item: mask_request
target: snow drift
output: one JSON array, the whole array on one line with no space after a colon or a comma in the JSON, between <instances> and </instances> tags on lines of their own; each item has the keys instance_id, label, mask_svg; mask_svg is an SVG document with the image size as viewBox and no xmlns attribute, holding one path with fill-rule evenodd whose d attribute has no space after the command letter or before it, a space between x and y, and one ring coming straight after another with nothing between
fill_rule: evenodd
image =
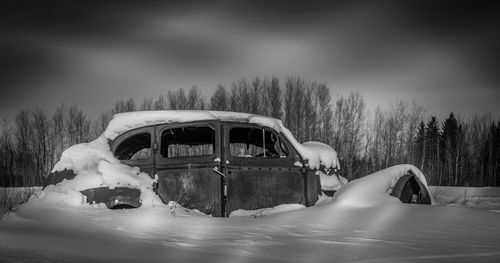
<instances>
[{"instance_id":1,"label":"snow drift","mask_svg":"<svg viewBox=\"0 0 500 263\"><path fill-rule=\"evenodd\" d=\"M359 207L368 207L383 203L400 203L399 199L390 195L392 192L393 188L401 177L405 176L410 171L415 175L416 179L420 181L426 188L427 192L427 182L422 172L414 166L409 164L404 164L387 168L361 178L351 181L334 194L333 200L343 205Z\"/></svg>"}]
</instances>

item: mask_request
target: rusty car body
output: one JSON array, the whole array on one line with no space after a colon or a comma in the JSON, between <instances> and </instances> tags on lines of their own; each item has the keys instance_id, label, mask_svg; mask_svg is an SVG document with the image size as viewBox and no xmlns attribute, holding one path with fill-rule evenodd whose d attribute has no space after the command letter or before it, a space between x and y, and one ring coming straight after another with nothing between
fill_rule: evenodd
<instances>
[{"instance_id":1,"label":"rusty car body","mask_svg":"<svg viewBox=\"0 0 500 263\"><path fill-rule=\"evenodd\" d=\"M203 120L156 123L132 128L122 132L109 142L110 148L114 156L124 164L139 167L141 171L154 178L154 190L164 203L174 201L187 208L196 209L207 214L224 217L238 209L251 210L272 207L282 204L302 204L309 207L315 204L322 192L318 171L323 168L313 169L301 164L308 163L283 132L268 126L249 122L247 118L212 118ZM127 206L136 207L140 205L137 189L117 189L97 188L83 192L89 202L103 202L110 208ZM417 194L421 203L427 203L425 189L409 174L398 185L394 194L407 198ZM52 178L67 178L71 176L71 170L51 173ZM328 169L327 176L339 176L335 169ZM412 200L402 200L408 203Z\"/></svg>"}]
</instances>

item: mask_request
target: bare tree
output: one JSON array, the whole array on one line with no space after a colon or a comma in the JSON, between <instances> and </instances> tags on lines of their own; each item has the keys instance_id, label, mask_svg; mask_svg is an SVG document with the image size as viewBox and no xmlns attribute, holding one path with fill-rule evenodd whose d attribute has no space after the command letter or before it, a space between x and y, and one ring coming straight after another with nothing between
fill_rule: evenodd
<instances>
[{"instance_id":1,"label":"bare tree","mask_svg":"<svg viewBox=\"0 0 500 263\"><path fill-rule=\"evenodd\" d=\"M136 111L136 107L135 102L133 98L129 98L127 101L119 100L115 102L115 104L114 108L112 112L113 114L125 112L129 112Z\"/></svg>"},{"instance_id":2,"label":"bare tree","mask_svg":"<svg viewBox=\"0 0 500 263\"><path fill-rule=\"evenodd\" d=\"M32 127L35 140L31 140L31 147L30 147L33 151L33 156L35 161L36 169L37 180L35 181L35 185L44 185L44 181L45 175L49 172L47 167L49 166L48 159L49 154L48 149L50 148L48 140L49 138L49 126L48 119L44 112L40 109L36 109L36 110L32 112L32 121L30 126Z\"/></svg>"},{"instance_id":3,"label":"bare tree","mask_svg":"<svg viewBox=\"0 0 500 263\"><path fill-rule=\"evenodd\" d=\"M326 84L327 83L321 83L313 82L313 92L312 96L313 104L315 112L316 120L316 126L312 132L314 133L313 138L315 140L319 140L329 144L331 143L332 122L333 115L331 98L330 91Z\"/></svg>"},{"instance_id":4,"label":"bare tree","mask_svg":"<svg viewBox=\"0 0 500 263\"><path fill-rule=\"evenodd\" d=\"M79 109L77 104L74 104L69 108L65 123L68 141L69 141L69 145L73 145L82 142L87 142L90 138L90 122L85 115L81 109Z\"/></svg>"},{"instance_id":5,"label":"bare tree","mask_svg":"<svg viewBox=\"0 0 500 263\"><path fill-rule=\"evenodd\" d=\"M0 186L12 186L15 180L14 175L14 160L15 156L14 147L12 139L12 131L9 122L6 118L3 118L2 121L0 143Z\"/></svg>"},{"instance_id":6,"label":"bare tree","mask_svg":"<svg viewBox=\"0 0 500 263\"><path fill-rule=\"evenodd\" d=\"M33 137L33 131L30 125L29 115L29 111L23 110L16 116L15 124L16 122L16 137L18 153L17 162L17 167L19 171L20 176L16 178L14 184L18 186L25 185L33 185L34 181L32 176L29 175L34 174L34 167L31 153L30 142Z\"/></svg>"},{"instance_id":7,"label":"bare tree","mask_svg":"<svg viewBox=\"0 0 500 263\"><path fill-rule=\"evenodd\" d=\"M241 79L232 83L229 96L229 110L237 112L245 112L249 113L251 110L251 98L249 92L250 83L245 79Z\"/></svg>"},{"instance_id":8,"label":"bare tree","mask_svg":"<svg viewBox=\"0 0 500 263\"><path fill-rule=\"evenodd\" d=\"M248 93L249 103L249 113L259 114L262 113L261 110L261 94L263 89L262 86L262 81L260 77L256 77L256 78L252 80L250 90Z\"/></svg>"},{"instance_id":9,"label":"bare tree","mask_svg":"<svg viewBox=\"0 0 500 263\"><path fill-rule=\"evenodd\" d=\"M156 101L154 103L154 108L152 109L157 110L163 110L167 109L167 104L165 100L163 95L160 95Z\"/></svg>"},{"instance_id":10,"label":"bare tree","mask_svg":"<svg viewBox=\"0 0 500 263\"><path fill-rule=\"evenodd\" d=\"M227 92L225 88L226 87L221 84L219 84L216 90L212 96L210 100L210 109L215 110L225 111L229 109L229 105Z\"/></svg>"},{"instance_id":11,"label":"bare tree","mask_svg":"<svg viewBox=\"0 0 500 263\"><path fill-rule=\"evenodd\" d=\"M110 111L103 113L94 121L93 128L93 132L92 137L95 138L96 138L102 134L105 130L107 126L112 118L112 115Z\"/></svg>"},{"instance_id":12,"label":"bare tree","mask_svg":"<svg viewBox=\"0 0 500 263\"><path fill-rule=\"evenodd\" d=\"M285 87L284 106L285 116L284 118L285 124L292 132L296 136L299 141L303 141L305 136L303 132L306 127L301 126L304 115L304 107L303 102L304 94L304 90L306 87L306 82L302 77L290 77L286 78L285 83Z\"/></svg>"},{"instance_id":13,"label":"bare tree","mask_svg":"<svg viewBox=\"0 0 500 263\"><path fill-rule=\"evenodd\" d=\"M317 114L315 106L313 104L314 85L317 83L306 82L304 87L302 100L301 104L303 105L303 114L299 124L302 129L303 138L302 140L306 141L310 141L314 139L316 135L318 128Z\"/></svg>"},{"instance_id":14,"label":"bare tree","mask_svg":"<svg viewBox=\"0 0 500 263\"><path fill-rule=\"evenodd\" d=\"M144 99L142 104L141 106L141 110L147 111L152 110L153 110L154 106L153 104L153 100L151 99Z\"/></svg>"},{"instance_id":15,"label":"bare tree","mask_svg":"<svg viewBox=\"0 0 500 263\"><path fill-rule=\"evenodd\" d=\"M53 148L52 155L52 160L51 162L53 166L56 160L58 159L63 151L66 147L65 141L65 137L66 133L64 131L66 130L64 121L65 117L65 107L62 103L55 111L52 118L51 139L51 144L52 144L51 148Z\"/></svg>"},{"instance_id":16,"label":"bare tree","mask_svg":"<svg viewBox=\"0 0 500 263\"><path fill-rule=\"evenodd\" d=\"M268 115L275 118L280 119L282 118L283 114L282 110L283 105L282 98L282 91L280 87L279 80L278 78L273 76L271 79L270 87L267 89L266 96L269 100L269 110Z\"/></svg>"},{"instance_id":17,"label":"bare tree","mask_svg":"<svg viewBox=\"0 0 500 263\"><path fill-rule=\"evenodd\" d=\"M193 86L189 91L188 93L187 100L187 109L196 110L203 110L205 107L205 101L202 94L201 93L197 86Z\"/></svg>"},{"instance_id":18,"label":"bare tree","mask_svg":"<svg viewBox=\"0 0 500 263\"><path fill-rule=\"evenodd\" d=\"M185 92L183 88L179 88L177 91L173 91L169 90L167 94L167 99L169 106L170 109L175 110L184 110L188 109L189 105L188 103L188 99Z\"/></svg>"},{"instance_id":19,"label":"bare tree","mask_svg":"<svg viewBox=\"0 0 500 263\"><path fill-rule=\"evenodd\" d=\"M334 119L334 131L335 137L334 142L335 148L340 150L340 156L343 161L347 174L348 179L353 179L353 167L355 158L360 152L362 140L362 134L361 129L363 126L363 122L365 119L365 110L366 104L362 95L358 92L351 92L347 97L341 96L336 100Z\"/></svg>"}]
</instances>

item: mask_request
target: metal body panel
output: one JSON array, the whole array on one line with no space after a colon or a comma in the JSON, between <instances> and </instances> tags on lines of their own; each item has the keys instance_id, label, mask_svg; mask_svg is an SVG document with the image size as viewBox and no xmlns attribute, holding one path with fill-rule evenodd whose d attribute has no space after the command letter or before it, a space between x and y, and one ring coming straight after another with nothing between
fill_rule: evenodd
<instances>
[{"instance_id":1,"label":"metal body panel","mask_svg":"<svg viewBox=\"0 0 500 263\"><path fill-rule=\"evenodd\" d=\"M238 209L251 210L273 207L282 204L296 204L294 203L306 204L304 192L304 181L302 175L297 168L285 169L267 169L260 167L243 167L227 166L227 173L226 177L227 183L227 196L226 213L229 214L233 211Z\"/></svg>"},{"instance_id":2,"label":"metal body panel","mask_svg":"<svg viewBox=\"0 0 500 263\"><path fill-rule=\"evenodd\" d=\"M146 132L151 134L151 148L153 152L150 159L144 160L121 160L125 164L139 167L141 171L146 172L153 178L157 175L158 179L155 190L164 203L174 201L185 207L216 216L227 216L233 211L239 209L250 210L277 206L281 204L300 203L308 206L314 205L320 192L319 176L312 171L295 165L299 161L303 161L298 153L283 135L269 128L250 123L212 120L194 122L161 124L139 128L123 133L110 143L113 152L122 141L135 135ZM234 127L244 127L267 130L274 133L287 151L286 157L260 158L262 157L245 158L231 156L229 144L229 130ZM163 132L172 129L187 127L204 127L209 125L215 132L213 154L200 156L170 157L160 153Z\"/></svg>"},{"instance_id":3,"label":"metal body panel","mask_svg":"<svg viewBox=\"0 0 500 263\"><path fill-rule=\"evenodd\" d=\"M159 150L155 152L155 169L158 176L158 183L157 192L163 202L174 201L187 208L196 209L204 213L222 217L223 213L222 194L221 190L222 181L221 177L213 172L213 168L218 166L219 162L215 162L215 158L220 158L220 122L216 121L201 121L203 122L179 123L165 124L156 126L156 141L159 146L161 143L161 135L163 131L173 128L182 127L190 127L211 126L215 131L215 143L212 155L204 156L193 156L166 158L161 155Z\"/></svg>"},{"instance_id":4,"label":"metal body panel","mask_svg":"<svg viewBox=\"0 0 500 263\"><path fill-rule=\"evenodd\" d=\"M63 181L64 180L69 180L73 179L76 175L74 171L72 170L65 169L61 171L55 171L50 173L44 182L44 188L49 185L52 184L56 184Z\"/></svg>"},{"instance_id":5,"label":"metal body panel","mask_svg":"<svg viewBox=\"0 0 500 263\"><path fill-rule=\"evenodd\" d=\"M303 169L305 180L305 184L306 206L311 206L315 205L319 198L319 196L322 192L321 188L321 184L319 176L313 171L309 169Z\"/></svg>"},{"instance_id":6,"label":"metal body panel","mask_svg":"<svg viewBox=\"0 0 500 263\"><path fill-rule=\"evenodd\" d=\"M170 201L174 201L187 208L196 209L204 213L216 216L221 216L221 178L212 172L213 166L207 167L187 167L165 169L160 169L157 171L158 177L158 184L157 193L164 203L168 203Z\"/></svg>"},{"instance_id":7,"label":"metal body panel","mask_svg":"<svg viewBox=\"0 0 500 263\"><path fill-rule=\"evenodd\" d=\"M297 153L284 136L278 134L280 140L286 147L288 152L286 158L274 158L240 157L232 156L229 149L230 141L229 135L231 128L257 128L273 131L269 128L259 126L255 124L236 123L226 122L223 129L223 143L224 141L222 166L226 176L227 194L226 215L238 209L250 210L273 207L282 204L287 204L298 203L306 205L308 204L306 189L306 181L300 167L295 166L295 162L300 161Z\"/></svg>"},{"instance_id":8,"label":"metal body panel","mask_svg":"<svg viewBox=\"0 0 500 263\"><path fill-rule=\"evenodd\" d=\"M126 187L119 187L112 189L105 187L100 187L98 188L94 188L81 191L82 194L85 195L88 203L103 203L109 208L122 207L127 206L131 207L136 208L141 206L140 193L139 189L130 188Z\"/></svg>"}]
</instances>

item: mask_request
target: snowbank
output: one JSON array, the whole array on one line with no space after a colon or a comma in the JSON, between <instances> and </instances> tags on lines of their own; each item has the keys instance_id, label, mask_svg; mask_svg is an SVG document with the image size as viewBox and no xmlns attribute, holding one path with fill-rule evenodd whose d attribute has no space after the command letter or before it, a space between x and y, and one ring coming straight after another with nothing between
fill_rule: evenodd
<instances>
[{"instance_id":1,"label":"snowbank","mask_svg":"<svg viewBox=\"0 0 500 263\"><path fill-rule=\"evenodd\" d=\"M412 171L420 182L427 187L427 182L422 172L414 166L409 164L404 164L402 165L393 166L350 182L334 194L333 199L337 203L344 205L358 207L366 207L373 206L385 203L400 203L399 199L390 195L393 188L399 179L408 173L408 171Z\"/></svg>"},{"instance_id":2,"label":"snowbank","mask_svg":"<svg viewBox=\"0 0 500 263\"><path fill-rule=\"evenodd\" d=\"M307 208L271 216L238 218L215 218L179 210L174 217L168 206L157 208L114 210L86 207L71 209L55 207L27 210L21 209L0 220L0 261L15 262L106 262L113 263L154 262L358 262L500 262L499 244L500 214L467 208L408 205L388 205L359 209L337 205L333 202L327 205Z\"/></svg>"},{"instance_id":3,"label":"snowbank","mask_svg":"<svg viewBox=\"0 0 500 263\"><path fill-rule=\"evenodd\" d=\"M53 171L72 170L76 175L72 180L64 180L56 185L47 186L38 197L46 202L58 203L62 200L66 203L75 206L81 205L86 203L85 196L79 192L83 190L100 187L108 187L112 189L116 187L127 187L141 190L141 195L142 205L147 204L161 203L156 195L152 190L153 180L148 174L141 172L138 167L131 167L123 164L112 155L107 139L103 135L93 141L88 143L83 143L72 146L63 152L59 162L54 166Z\"/></svg>"}]
</instances>

